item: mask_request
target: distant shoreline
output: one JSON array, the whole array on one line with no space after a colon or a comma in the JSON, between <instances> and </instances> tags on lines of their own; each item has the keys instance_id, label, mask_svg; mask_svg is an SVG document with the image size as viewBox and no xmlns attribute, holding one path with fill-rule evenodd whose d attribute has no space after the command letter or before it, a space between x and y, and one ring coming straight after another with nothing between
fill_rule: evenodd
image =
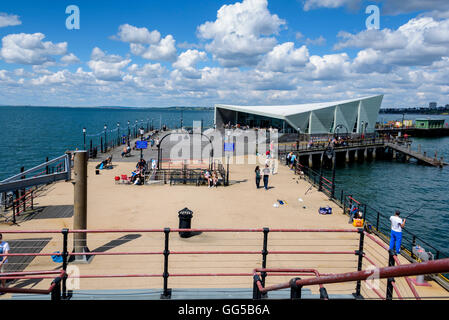
<instances>
[{"instance_id":1,"label":"distant shoreline","mask_svg":"<svg viewBox=\"0 0 449 320\"><path fill-rule=\"evenodd\" d=\"M114 106L44 106L22 105L0 105L0 107L27 108L56 108L79 109L91 109L114 110L147 110L151 109L160 111L161 110L170 110L168 111L177 110L203 111L212 110L215 108L211 107L189 106L181 106L159 107L136 107Z\"/></svg>"}]
</instances>

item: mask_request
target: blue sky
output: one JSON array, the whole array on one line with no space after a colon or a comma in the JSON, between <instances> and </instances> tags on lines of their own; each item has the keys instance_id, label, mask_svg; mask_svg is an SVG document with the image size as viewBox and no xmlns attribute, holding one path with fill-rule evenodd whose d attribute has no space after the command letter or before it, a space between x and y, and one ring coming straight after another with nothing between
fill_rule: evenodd
<instances>
[{"instance_id":1,"label":"blue sky","mask_svg":"<svg viewBox=\"0 0 449 320\"><path fill-rule=\"evenodd\" d=\"M341 99L377 93L385 93L384 107L425 105L430 100L446 104L449 90L443 75L449 67L448 56L449 39L443 35L448 30L449 4L441 0L420 1L378 0L371 1L351 0L252 0L230 1L203 0L191 1L50 1L18 1L0 3L0 97L4 104L28 104L80 106L111 105L148 106L193 105L209 106L215 103L268 104L282 104ZM380 8L380 30L366 30L366 6L375 4ZM80 30L68 30L65 26L67 5L77 5L80 10Z\"/></svg>"}]
</instances>

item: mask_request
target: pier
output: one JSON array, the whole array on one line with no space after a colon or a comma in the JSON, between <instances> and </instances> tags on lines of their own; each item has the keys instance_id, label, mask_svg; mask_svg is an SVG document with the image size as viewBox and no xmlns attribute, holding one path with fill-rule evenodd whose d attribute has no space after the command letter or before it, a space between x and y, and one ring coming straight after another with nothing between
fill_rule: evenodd
<instances>
[{"instance_id":1,"label":"pier","mask_svg":"<svg viewBox=\"0 0 449 320\"><path fill-rule=\"evenodd\" d=\"M440 167L448 165L442 157L438 159L435 154L433 158L428 156L425 151L422 154L419 146L417 151L411 150L411 143L406 141L394 140L379 138L374 138L370 139L347 140L343 145L337 145L333 146L329 143L320 143L309 146L305 143L295 146L285 144L279 147L279 152L280 158L285 158L286 154L291 152L296 154L301 163L307 164L310 167L318 166L325 160L324 153L331 148L336 155L336 161L343 160L347 163L369 160L373 160L377 158L396 160L402 160L407 162L411 159L415 159L417 163L431 166Z\"/></svg>"}]
</instances>

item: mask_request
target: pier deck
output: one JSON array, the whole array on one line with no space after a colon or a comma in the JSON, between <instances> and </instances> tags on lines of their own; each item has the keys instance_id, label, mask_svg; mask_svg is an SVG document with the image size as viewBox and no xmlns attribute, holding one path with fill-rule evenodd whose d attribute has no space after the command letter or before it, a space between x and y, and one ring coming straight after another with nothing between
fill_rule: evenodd
<instances>
[{"instance_id":1,"label":"pier deck","mask_svg":"<svg viewBox=\"0 0 449 320\"><path fill-rule=\"evenodd\" d=\"M131 232L135 230L171 227L178 227L178 211L186 206L193 211L192 228L260 228L264 227L286 229L309 228L332 229L355 229L339 207L316 189L309 190L310 184L294 175L287 167L280 165L277 174L270 177L270 190L256 189L253 176L255 164L231 164L230 186L226 188L213 188L179 185L174 186L162 185L135 186L114 183L114 177L121 174L129 174L135 167L135 162L117 161L113 169L101 171L100 175L95 175L95 161L88 164L88 229L128 229L130 232L89 234L87 239L89 250L97 252L163 251L164 235L160 233ZM208 273L212 275L203 277L173 276L169 278L169 287L174 289L211 288L250 288L252 283L251 270L261 266L261 254L217 254L213 255L189 254L176 255L175 251L209 251L214 250L261 251L263 237L262 233L222 233L205 232L192 238L180 238L176 232L171 234L170 243L169 274ZM275 250L324 251L351 251L359 249L357 233L322 234L310 233L272 232L269 236L269 251L267 268L316 268L323 273L337 273L354 271L357 267L357 256L353 254L342 255L336 254L276 254ZM161 289L162 277L137 278L96 278L95 275L130 274L163 274L163 257L158 255L95 256L89 264L76 264L82 276L95 276L80 279L80 290ZM33 219L14 226L1 225L2 231L25 230L59 230L73 227L73 217L48 219ZM38 206L73 204L73 187L71 182L58 182L46 195L38 199ZM374 263L379 267L388 265L388 253L367 238L364 249L371 262L364 258L363 269ZM33 259L24 270L53 270L61 265L54 263L49 256L40 256ZM430 287L415 287L421 297L436 297L449 299L449 293L431 280ZM354 293L355 283L325 285L330 295L346 295ZM51 239L42 251L49 253L61 250L62 234L47 234ZM404 279L397 279L397 285L403 297L414 298ZM292 276L267 277L267 285L288 281ZM4 234L4 240L36 238L36 234L28 235ZM375 292L362 285L362 295L366 298L379 298ZM334 209L333 215L319 215L318 208L329 205ZM36 288L47 288L51 279L31 284ZM245 274L245 276L213 276L224 271ZM380 282L380 292L385 295L386 280ZM286 204L277 208L272 205L282 199ZM317 295L319 287L310 287L312 294ZM69 237L69 249L71 253L73 240ZM31 285L24 282L18 282L28 289ZM5 294L2 299L12 298L12 294ZM405 258L399 257L401 263L409 263Z\"/></svg>"}]
</instances>

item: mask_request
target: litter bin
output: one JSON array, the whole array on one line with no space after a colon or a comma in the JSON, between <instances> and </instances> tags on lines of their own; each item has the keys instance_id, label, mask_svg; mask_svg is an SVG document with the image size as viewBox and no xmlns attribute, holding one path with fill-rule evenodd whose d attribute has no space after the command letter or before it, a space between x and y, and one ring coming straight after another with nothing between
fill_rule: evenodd
<instances>
[{"instance_id":1,"label":"litter bin","mask_svg":"<svg viewBox=\"0 0 449 320\"><path fill-rule=\"evenodd\" d=\"M193 216L193 212L186 207L178 212L179 222L179 228L182 229L190 229L191 227L191 220ZM192 233L188 231L182 231L184 232L179 232L180 237L185 238L191 237Z\"/></svg>"}]
</instances>

